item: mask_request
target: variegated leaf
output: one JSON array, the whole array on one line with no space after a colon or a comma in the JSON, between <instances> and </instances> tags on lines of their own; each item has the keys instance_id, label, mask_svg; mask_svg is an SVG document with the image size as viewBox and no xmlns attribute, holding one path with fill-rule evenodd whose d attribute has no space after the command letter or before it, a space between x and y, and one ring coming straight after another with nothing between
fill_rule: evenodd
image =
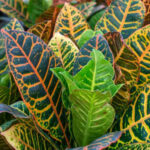
<instances>
[{"instance_id":1,"label":"variegated leaf","mask_svg":"<svg viewBox=\"0 0 150 150\"><path fill-rule=\"evenodd\" d=\"M117 150L149 150L150 148L150 144L148 143L143 143L145 144L140 143L137 143L133 144L129 144L122 147Z\"/></svg>"},{"instance_id":2,"label":"variegated leaf","mask_svg":"<svg viewBox=\"0 0 150 150\"><path fill-rule=\"evenodd\" d=\"M40 127L49 132L50 136L54 138L55 140L61 142L64 138L69 148L70 145L67 133L68 131L67 125L68 125L66 120L65 111L62 105L61 96L61 86L59 82L55 76L54 76L50 70L50 68L57 67L55 66L60 66L61 63L59 59L55 57L54 53L49 49L48 49L46 44L36 36L30 33L25 32L13 31L7 31L3 30L3 34L4 34L6 38L7 52L8 60L11 71L14 77L20 91L22 98L30 111L35 117L36 121ZM65 143L62 145L65 146Z\"/></svg>"},{"instance_id":3,"label":"variegated leaf","mask_svg":"<svg viewBox=\"0 0 150 150\"><path fill-rule=\"evenodd\" d=\"M140 75L138 84L149 83L150 81L150 70L149 72L150 68L150 25L147 26L142 28L133 33L127 40L127 45L131 48L132 52L136 55L139 61L140 65Z\"/></svg>"},{"instance_id":4,"label":"variegated leaf","mask_svg":"<svg viewBox=\"0 0 150 150\"><path fill-rule=\"evenodd\" d=\"M113 62L113 56L108 44L106 40L102 35L99 34L95 36L86 43L84 44L80 50L74 66L74 74L75 74L85 66L91 58L90 56L90 52L91 53L93 49L101 51L104 55L106 59L110 61L112 64Z\"/></svg>"},{"instance_id":5,"label":"variegated leaf","mask_svg":"<svg viewBox=\"0 0 150 150\"><path fill-rule=\"evenodd\" d=\"M115 131L119 131L117 130L124 132L124 133L121 137L116 144L112 145L110 149L118 149L126 144L131 145L129 144L138 143L149 143L150 141L150 104L150 85L146 84L145 86L140 86L136 85L136 86L132 88L131 92L131 98L133 101L126 110L123 115L122 115L114 126L112 130Z\"/></svg>"},{"instance_id":6,"label":"variegated leaf","mask_svg":"<svg viewBox=\"0 0 150 150\"><path fill-rule=\"evenodd\" d=\"M64 36L59 33L55 33L54 37L50 40L49 44L48 44L49 46L60 59L62 63L64 69L65 68L68 72L72 72L74 63L76 58L76 56L79 51L79 50L75 44L71 41L72 40Z\"/></svg>"},{"instance_id":7,"label":"variegated leaf","mask_svg":"<svg viewBox=\"0 0 150 150\"><path fill-rule=\"evenodd\" d=\"M92 11L94 8L96 4L95 2L88 2L86 3L82 3L76 6L81 12L86 19L92 12Z\"/></svg>"},{"instance_id":8,"label":"variegated leaf","mask_svg":"<svg viewBox=\"0 0 150 150\"><path fill-rule=\"evenodd\" d=\"M109 45L112 51L114 58L114 64L120 67L121 73L119 71L119 74L122 74L123 78L121 81L121 79L117 77L116 79L116 83L123 83L126 85L119 90L117 94L113 97L112 104L115 108L118 113L120 113L124 111L124 109L130 101L130 87L132 87L132 85L138 81L139 74L140 70L138 58L126 44L123 39L123 38L119 32L115 32L111 33L108 33L104 35L104 36L108 42Z\"/></svg>"},{"instance_id":9,"label":"variegated leaf","mask_svg":"<svg viewBox=\"0 0 150 150\"><path fill-rule=\"evenodd\" d=\"M140 1L142 0L114 0L108 8L103 16L97 23L95 28L96 30L100 29L104 33L118 31L116 32L121 32L121 35L122 33L124 39L128 38L132 33L142 26L144 18L145 13L145 9L144 4Z\"/></svg>"},{"instance_id":10,"label":"variegated leaf","mask_svg":"<svg viewBox=\"0 0 150 150\"><path fill-rule=\"evenodd\" d=\"M78 41L81 35L85 30L89 29L89 25L87 23L85 19L81 14L81 12L76 8L67 3L66 2L64 6L61 10L58 16L56 21L55 28L54 32L60 32L61 34L70 36L76 41Z\"/></svg>"},{"instance_id":11,"label":"variegated leaf","mask_svg":"<svg viewBox=\"0 0 150 150\"><path fill-rule=\"evenodd\" d=\"M29 26L33 23L32 22L29 18L29 15L27 9L27 5L25 3L24 4L22 0L1 0L0 3L0 10L10 16L14 18L18 18L18 19L23 21L27 26Z\"/></svg>"},{"instance_id":12,"label":"variegated leaf","mask_svg":"<svg viewBox=\"0 0 150 150\"><path fill-rule=\"evenodd\" d=\"M44 43L48 43L52 34L52 24L51 19L50 21L46 21L36 24L30 28L29 27L28 32L32 33L38 36L43 40L46 42Z\"/></svg>"},{"instance_id":13,"label":"variegated leaf","mask_svg":"<svg viewBox=\"0 0 150 150\"><path fill-rule=\"evenodd\" d=\"M0 76L5 74L9 72L8 64L7 61L6 54L5 43L4 38L1 32L0 33ZM16 20L15 18L11 20L7 25L3 27L3 29L10 30L16 30L21 31L25 30L23 28L17 19Z\"/></svg>"}]
</instances>

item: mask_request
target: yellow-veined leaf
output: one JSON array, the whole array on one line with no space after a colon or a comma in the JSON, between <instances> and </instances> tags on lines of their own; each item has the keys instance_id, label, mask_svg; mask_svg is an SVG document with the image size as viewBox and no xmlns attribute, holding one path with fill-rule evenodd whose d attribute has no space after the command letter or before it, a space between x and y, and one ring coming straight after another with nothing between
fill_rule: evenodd
<instances>
[{"instance_id":1,"label":"yellow-veined leaf","mask_svg":"<svg viewBox=\"0 0 150 150\"><path fill-rule=\"evenodd\" d=\"M142 26L144 18L145 13L145 9L144 4L140 1L142 0L114 0L108 8L105 13L102 17L97 23L95 28L96 30L100 29L103 33L112 32L116 31L121 33L124 39L128 38L132 33Z\"/></svg>"},{"instance_id":2,"label":"yellow-veined leaf","mask_svg":"<svg viewBox=\"0 0 150 150\"><path fill-rule=\"evenodd\" d=\"M76 58L76 56L79 51L79 50L75 44L71 41L72 40L64 36L59 33L55 33L54 37L50 40L49 44L48 44L49 46L60 59L62 63L64 69L65 68L68 72L72 72L74 63Z\"/></svg>"},{"instance_id":3,"label":"yellow-veined leaf","mask_svg":"<svg viewBox=\"0 0 150 150\"><path fill-rule=\"evenodd\" d=\"M69 139L67 135L68 131L65 111L62 105L61 96L61 86L58 80L52 73L49 69L55 67L62 65L60 61L41 39L34 35L30 33L18 31L7 31L3 30L3 34L6 36L7 55L10 68L16 82L20 91L22 98L30 111L34 116L36 121L40 127L49 132L50 136L54 138L56 141L61 142L64 140L63 147L67 143L68 147L70 147Z\"/></svg>"},{"instance_id":4,"label":"yellow-veined leaf","mask_svg":"<svg viewBox=\"0 0 150 150\"><path fill-rule=\"evenodd\" d=\"M52 24L51 19L50 21L46 21L36 24L30 28L29 27L28 32L32 33L38 36L43 40L46 42L44 43L48 43L52 34Z\"/></svg>"},{"instance_id":5,"label":"yellow-veined leaf","mask_svg":"<svg viewBox=\"0 0 150 150\"><path fill-rule=\"evenodd\" d=\"M126 42L127 42L127 45L131 48L132 52L136 55L139 60L140 66L140 73L139 80L138 84L149 83L150 81L150 25L149 25L147 26L146 26L140 29L135 32L128 38Z\"/></svg>"},{"instance_id":6,"label":"yellow-veined leaf","mask_svg":"<svg viewBox=\"0 0 150 150\"><path fill-rule=\"evenodd\" d=\"M111 150L114 149L118 149L126 144L143 143L149 143L150 141L150 99L150 85L146 84L147 85L141 86L136 85L136 86L132 88L131 93L131 98L133 102L132 102L123 114L119 119L114 126L112 130L115 131L121 131L124 133L118 141L110 147Z\"/></svg>"},{"instance_id":7,"label":"yellow-veined leaf","mask_svg":"<svg viewBox=\"0 0 150 150\"><path fill-rule=\"evenodd\" d=\"M27 5L25 3L24 4L22 0L0 0L0 10L10 16L14 18L17 18L22 21L28 26L32 25L32 21L29 19L29 15L27 9Z\"/></svg>"},{"instance_id":8,"label":"yellow-veined leaf","mask_svg":"<svg viewBox=\"0 0 150 150\"><path fill-rule=\"evenodd\" d=\"M56 21L55 28L54 32L60 32L61 34L70 36L76 41L78 41L82 33L87 29L89 29L89 26L79 10L73 6L69 5L71 4L65 3L64 7L61 10L58 16Z\"/></svg>"}]
</instances>

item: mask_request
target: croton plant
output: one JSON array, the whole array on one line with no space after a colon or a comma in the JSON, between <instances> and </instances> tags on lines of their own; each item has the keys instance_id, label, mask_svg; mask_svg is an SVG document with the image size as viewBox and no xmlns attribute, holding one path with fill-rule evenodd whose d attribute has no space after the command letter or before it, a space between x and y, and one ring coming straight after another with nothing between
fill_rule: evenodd
<instances>
[{"instance_id":1,"label":"croton plant","mask_svg":"<svg viewBox=\"0 0 150 150\"><path fill-rule=\"evenodd\" d=\"M150 149L150 44L150 14L150 4L149 0L96 0L78 0L74 1L70 0L31 0L27 1L17 0L0 0L0 10L12 18L8 23L1 28L0 33L0 150L6 150L10 149L23 150L99 150L105 149L112 150L129 150L138 149Z\"/></svg>"}]
</instances>

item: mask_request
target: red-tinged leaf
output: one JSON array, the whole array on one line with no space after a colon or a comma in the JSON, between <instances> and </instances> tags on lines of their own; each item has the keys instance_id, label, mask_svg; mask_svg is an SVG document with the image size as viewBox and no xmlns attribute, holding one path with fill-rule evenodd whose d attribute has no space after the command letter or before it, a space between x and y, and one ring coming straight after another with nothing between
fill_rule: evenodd
<instances>
[{"instance_id":1,"label":"red-tinged leaf","mask_svg":"<svg viewBox=\"0 0 150 150\"><path fill-rule=\"evenodd\" d=\"M36 19L36 23L38 23L48 20L52 20L53 25L54 24L59 13L61 9L62 8L58 8L57 6L52 5L49 9L45 11Z\"/></svg>"},{"instance_id":2,"label":"red-tinged leaf","mask_svg":"<svg viewBox=\"0 0 150 150\"><path fill-rule=\"evenodd\" d=\"M150 24L150 0L142 0L146 8L146 11L143 25L145 26L146 25Z\"/></svg>"},{"instance_id":3,"label":"red-tinged leaf","mask_svg":"<svg viewBox=\"0 0 150 150\"><path fill-rule=\"evenodd\" d=\"M32 33L38 36L43 40L46 42L44 43L48 43L52 34L52 22L50 21L46 21L36 24L29 29L28 32Z\"/></svg>"},{"instance_id":4,"label":"red-tinged leaf","mask_svg":"<svg viewBox=\"0 0 150 150\"><path fill-rule=\"evenodd\" d=\"M61 96L61 86L58 80L52 73L49 68L60 66L60 59L56 58L54 54L51 50L47 48L47 46L41 39L34 35L26 32L14 31L8 31L2 30L2 31L6 38L6 43L8 62L9 66L20 91L22 98L30 111L34 116L39 126L45 130L49 132L50 136L57 141L62 142L62 140L65 140L69 148L70 146L69 140L67 136L67 125L68 125L66 120L65 111L62 105Z\"/></svg>"},{"instance_id":5,"label":"red-tinged leaf","mask_svg":"<svg viewBox=\"0 0 150 150\"><path fill-rule=\"evenodd\" d=\"M116 111L121 113L127 106L127 105L130 101L130 89L134 83L136 83L138 79L140 70L139 63L139 61L137 57L132 51L126 44L123 39L123 38L119 32L115 32L111 33L111 32L104 35L104 36L108 42L110 48L111 48L114 58L114 65L120 66L119 67L121 72L115 74L117 75L119 75L118 74L123 76L123 79L119 77L116 78L116 82L117 84L122 83L124 83L124 85L119 91L113 98L112 103L116 110Z\"/></svg>"},{"instance_id":6,"label":"red-tinged leaf","mask_svg":"<svg viewBox=\"0 0 150 150\"><path fill-rule=\"evenodd\" d=\"M114 143L121 137L122 133L123 132L111 132L113 133L109 133L99 138L91 143L91 144L84 147L75 148L69 149L67 150L103 150L110 146L113 142Z\"/></svg>"}]
</instances>

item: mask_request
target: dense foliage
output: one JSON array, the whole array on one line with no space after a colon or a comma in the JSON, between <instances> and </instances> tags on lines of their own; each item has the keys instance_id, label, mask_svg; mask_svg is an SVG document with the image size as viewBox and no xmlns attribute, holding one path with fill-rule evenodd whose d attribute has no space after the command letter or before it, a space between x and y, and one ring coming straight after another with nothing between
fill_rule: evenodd
<instances>
[{"instance_id":1,"label":"dense foliage","mask_svg":"<svg viewBox=\"0 0 150 150\"><path fill-rule=\"evenodd\" d=\"M0 149L9 149L24 150L28 149L35 150L51 150L56 149L81 150L86 149L90 150L115 149L121 150L136 149L146 149L150 147L150 68L150 3L146 0L75 0L29 0L25 1L19 0L0 0L0 10L12 18L0 31Z\"/></svg>"}]
</instances>

